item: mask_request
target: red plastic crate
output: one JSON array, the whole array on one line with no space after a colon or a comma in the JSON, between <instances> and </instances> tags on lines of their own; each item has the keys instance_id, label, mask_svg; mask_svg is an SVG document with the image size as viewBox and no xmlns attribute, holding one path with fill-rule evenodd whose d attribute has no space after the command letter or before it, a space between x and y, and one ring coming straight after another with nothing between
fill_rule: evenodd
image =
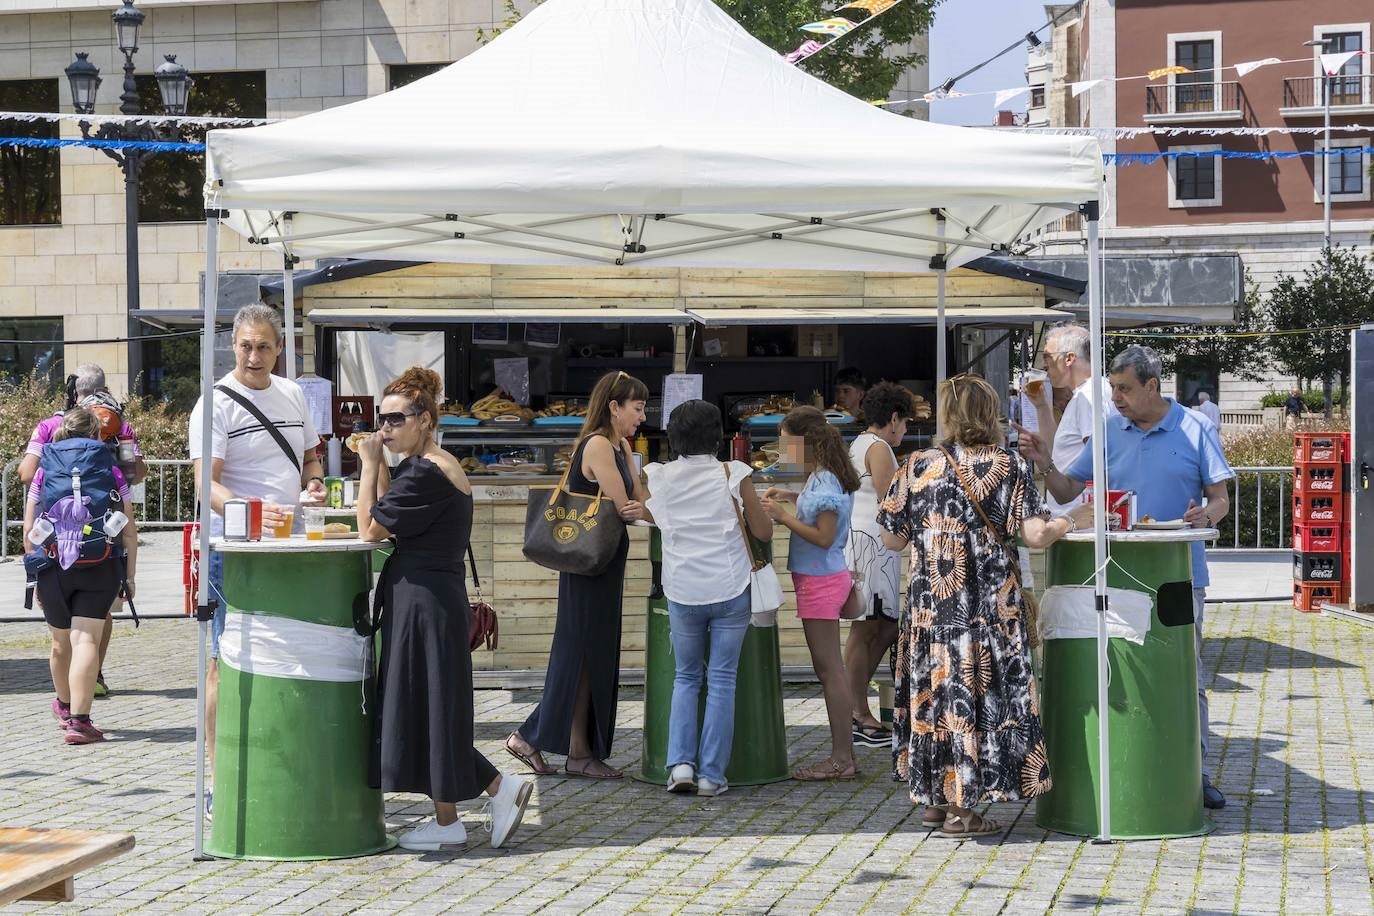
<instances>
[{"instance_id":1,"label":"red plastic crate","mask_svg":"<svg viewBox=\"0 0 1374 916\"><path fill-rule=\"evenodd\" d=\"M1346 501L1342 492L1310 494L1312 493L1294 492L1292 519L1295 525L1338 524L1345 522L1344 505Z\"/></svg>"},{"instance_id":2,"label":"red plastic crate","mask_svg":"<svg viewBox=\"0 0 1374 916\"><path fill-rule=\"evenodd\" d=\"M1344 475L1342 462L1297 462L1294 467L1293 489L1295 493L1325 494L1330 493L1340 494L1344 489Z\"/></svg>"},{"instance_id":3,"label":"red plastic crate","mask_svg":"<svg viewBox=\"0 0 1374 916\"><path fill-rule=\"evenodd\" d=\"M1329 603L1336 604L1344 603L1346 599L1346 590L1344 584L1322 583L1310 583L1294 582L1293 607L1300 611L1310 613L1320 612L1323 604Z\"/></svg>"},{"instance_id":4,"label":"red plastic crate","mask_svg":"<svg viewBox=\"0 0 1374 916\"><path fill-rule=\"evenodd\" d=\"M1349 433L1339 432L1304 432L1295 434L1294 462L1312 462L1316 461L1339 462L1349 459Z\"/></svg>"},{"instance_id":5,"label":"red plastic crate","mask_svg":"<svg viewBox=\"0 0 1374 916\"><path fill-rule=\"evenodd\" d=\"M1332 523L1307 525L1294 524L1292 535L1292 549L1296 551L1334 553L1342 551L1344 543L1344 524L1340 522L1330 522Z\"/></svg>"}]
</instances>

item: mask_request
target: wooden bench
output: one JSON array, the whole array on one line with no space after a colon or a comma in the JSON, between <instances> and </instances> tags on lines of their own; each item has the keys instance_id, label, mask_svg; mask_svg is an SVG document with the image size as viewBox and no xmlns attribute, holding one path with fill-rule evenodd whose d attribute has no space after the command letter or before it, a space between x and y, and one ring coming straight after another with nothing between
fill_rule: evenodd
<instances>
[{"instance_id":1,"label":"wooden bench","mask_svg":"<svg viewBox=\"0 0 1374 916\"><path fill-rule=\"evenodd\" d=\"M132 850L135 844L134 835L80 830L33 828L0 828L0 905L20 900L45 901L72 901L75 895L73 878L80 872Z\"/></svg>"}]
</instances>

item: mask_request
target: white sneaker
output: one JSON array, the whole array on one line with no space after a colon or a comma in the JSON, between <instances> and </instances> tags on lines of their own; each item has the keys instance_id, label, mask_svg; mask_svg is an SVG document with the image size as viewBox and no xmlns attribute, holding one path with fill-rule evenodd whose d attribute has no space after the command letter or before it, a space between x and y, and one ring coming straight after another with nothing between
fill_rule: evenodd
<instances>
[{"instance_id":1,"label":"white sneaker","mask_svg":"<svg viewBox=\"0 0 1374 916\"><path fill-rule=\"evenodd\" d=\"M502 774L501 786L496 796L488 803L491 820L491 847L500 848L511 838L521 822L527 805L532 794L533 784L530 780L516 775Z\"/></svg>"},{"instance_id":2,"label":"white sneaker","mask_svg":"<svg viewBox=\"0 0 1374 916\"><path fill-rule=\"evenodd\" d=\"M681 763L672 768L667 781L667 791L671 793L689 793L697 789L694 766L687 763Z\"/></svg>"},{"instance_id":3,"label":"white sneaker","mask_svg":"<svg viewBox=\"0 0 1374 916\"><path fill-rule=\"evenodd\" d=\"M437 851L444 845L456 845L466 843L467 833L460 819L446 826L441 826L434 820L429 820L420 826L403 832L398 836L398 844L404 849L422 851Z\"/></svg>"},{"instance_id":4,"label":"white sneaker","mask_svg":"<svg viewBox=\"0 0 1374 916\"><path fill-rule=\"evenodd\" d=\"M709 779L702 778L697 780L697 792L698 796L714 797L725 793L729 788L727 782L716 783Z\"/></svg>"}]
</instances>

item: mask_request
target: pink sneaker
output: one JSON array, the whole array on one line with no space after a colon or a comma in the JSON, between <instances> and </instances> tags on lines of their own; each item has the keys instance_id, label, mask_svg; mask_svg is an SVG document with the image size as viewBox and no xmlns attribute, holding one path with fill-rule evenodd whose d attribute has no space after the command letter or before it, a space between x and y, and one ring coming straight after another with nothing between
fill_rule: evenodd
<instances>
[{"instance_id":1,"label":"pink sneaker","mask_svg":"<svg viewBox=\"0 0 1374 916\"><path fill-rule=\"evenodd\" d=\"M53 715L57 722L59 728L65 730L71 719L70 712L63 707L58 699L54 698L51 705L51 710Z\"/></svg>"},{"instance_id":2,"label":"pink sneaker","mask_svg":"<svg viewBox=\"0 0 1374 916\"><path fill-rule=\"evenodd\" d=\"M82 745L100 742L105 740L105 735L88 720L84 722L73 717L69 721L65 731L64 740L68 745Z\"/></svg>"}]
</instances>

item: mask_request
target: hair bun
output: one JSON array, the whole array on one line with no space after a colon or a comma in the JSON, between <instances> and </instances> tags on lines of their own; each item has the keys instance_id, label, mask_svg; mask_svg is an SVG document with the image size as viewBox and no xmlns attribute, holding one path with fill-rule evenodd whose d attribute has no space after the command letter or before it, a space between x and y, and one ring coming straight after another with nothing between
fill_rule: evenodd
<instances>
[{"instance_id":1,"label":"hair bun","mask_svg":"<svg viewBox=\"0 0 1374 916\"><path fill-rule=\"evenodd\" d=\"M426 393L434 400L438 401L442 387L442 380L439 374L434 370L419 366L412 366L404 371L398 379L393 383L393 387L402 387Z\"/></svg>"}]
</instances>

